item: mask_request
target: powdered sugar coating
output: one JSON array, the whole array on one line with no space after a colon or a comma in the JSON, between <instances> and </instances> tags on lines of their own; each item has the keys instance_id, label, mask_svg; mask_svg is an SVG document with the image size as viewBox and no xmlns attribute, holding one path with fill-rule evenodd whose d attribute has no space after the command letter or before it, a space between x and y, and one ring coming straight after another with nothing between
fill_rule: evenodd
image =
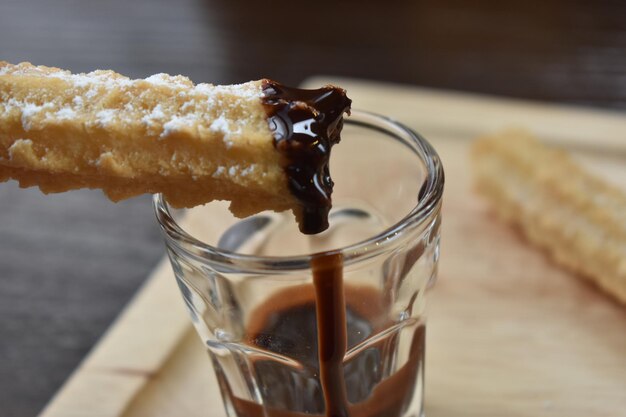
<instances>
[{"instance_id":1,"label":"powdered sugar coating","mask_svg":"<svg viewBox=\"0 0 626 417\"><path fill-rule=\"evenodd\" d=\"M51 103L46 103L42 105L39 105L27 102L23 104L13 99L13 106L21 109L21 117L22 125L25 131L31 130L32 126L32 120L46 110L54 108L54 105Z\"/></svg>"},{"instance_id":2,"label":"powdered sugar coating","mask_svg":"<svg viewBox=\"0 0 626 417\"><path fill-rule=\"evenodd\" d=\"M60 120L68 120L72 119L76 117L76 113L72 108L68 107L64 107L56 112L55 117L59 119Z\"/></svg>"},{"instance_id":3,"label":"powdered sugar coating","mask_svg":"<svg viewBox=\"0 0 626 417\"><path fill-rule=\"evenodd\" d=\"M141 121L149 128L153 127L157 123L162 121L166 116L160 104L156 105L150 113L142 117Z\"/></svg>"},{"instance_id":4,"label":"powdered sugar coating","mask_svg":"<svg viewBox=\"0 0 626 417\"><path fill-rule=\"evenodd\" d=\"M163 193L173 207L189 207L215 200L231 200L231 209L236 216L245 216L264 210L298 209L297 202L289 193L280 155L276 150L263 101L263 80L230 86L195 85L186 77L157 74L142 80L133 80L110 71L96 71L85 74L74 74L54 68L37 67L27 63L14 65L0 61L0 150L0 164L10 177L28 186L37 185L45 192L60 192L77 188L102 188L113 201L144 193Z\"/></svg>"},{"instance_id":5,"label":"powdered sugar coating","mask_svg":"<svg viewBox=\"0 0 626 417\"><path fill-rule=\"evenodd\" d=\"M212 176L215 178L219 178L219 177L223 176L226 170L224 166L218 166L214 172Z\"/></svg>"},{"instance_id":6,"label":"powdered sugar coating","mask_svg":"<svg viewBox=\"0 0 626 417\"><path fill-rule=\"evenodd\" d=\"M101 127L105 128L109 125L114 121L116 117L118 112L116 110L110 109L106 109L98 112L96 115L97 124Z\"/></svg>"},{"instance_id":7,"label":"powdered sugar coating","mask_svg":"<svg viewBox=\"0 0 626 417\"><path fill-rule=\"evenodd\" d=\"M161 73L150 76L145 79L131 79L111 71L99 70L87 73L73 74L68 71L55 68L41 67L24 64L0 66L0 77L7 75L18 75L30 77L46 77L60 80L68 84L72 97L69 103L54 99L47 103L39 103L28 97L4 103L5 111L19 111L25 131L31 129L35 123L53 123L57 120L83 119L86 126L106 128L115 123L130 123L138 118L145 127L148 134L164 139L178 132L204 125L208 127L211 132L220 134L226 147L233 147L233 136L240 135L248 122L245 117L233 118L229 112L241 102L259 102L263 95L259 81L233 85L216 85L201 83L196 85L188 78L180 75L174 76ZM165 89L176 93L178 98L175 105L156 104L152 107L136 106L131 99L121 108L117 106L108 107L110 102L107 97L122 97L149 94L151 88ZM229 106L224 105L224 96L229 96ZM93 106L102 106L95 110Z\"/></svg>"},{"instance_id":8,"label":"powdered sugar coating","mask_svg":"<svg viewBox=\"0 0 626 417\"><path fill-rule=\"evenodd\" d=\"M230 125L227 119L222 115L212 122L209 128L212 132L218 132L222 134L224 143L227 149L233 147L233 142L231 139L231 135L241 133L241 128L231 129Z\"/></svg>"},{"instance_id":9,"label":"powdered sugar coating","mask_svg":"<svg viewBox=\"0 0 626 417\"><path fill-rule=\"evenodd\" d=\"M13 159L14 155L14 153L18 148L26 146L32 146L33 144L32 140L28 139L16 139L13 143L8 149L8 151L9 159Z\"/></svg>"},{"instance_id":10,"label":"powdered sugar coating","mask_svg":"<svg viewBox=\"0 0 626 417\"><path fill-rule=\"evenodd\" d=\"M186 128L190 127L194 125L194 118L192 115L182 116L178 116L174 115L167 122L163 124L163 128L160 138L165 138L176 132L182 131Z\"/></svg>"}]
</instances>

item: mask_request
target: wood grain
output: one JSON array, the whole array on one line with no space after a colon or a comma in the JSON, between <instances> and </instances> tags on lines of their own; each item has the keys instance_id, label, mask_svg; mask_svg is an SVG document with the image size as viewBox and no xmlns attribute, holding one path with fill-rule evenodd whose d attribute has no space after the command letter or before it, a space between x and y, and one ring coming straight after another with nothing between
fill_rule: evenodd
<instances>
[{"instance_id":1,"label":"wood grain","mask_svg":"<svg viewBox=\"0 0 626 417\"><path fill-rule=\"evenodd\" d=\"M80 376L71 378L41 415L50 417L73 416L84 416L94 409L94 415L120 415L145 386L146 382L155 377L166 363L170 353L189 329L189 320L180 300L174 297L178 291L168 262L165 258L153 273L151 278L133 300L127 310L123 312L97 346L81 364L75 374Z\"/></svg>"},{"instance_id":2,"label":"wood grain","mask_svg":"<svg viewBox=\"0 0 626 417\"><path fill-rule=\"evenodd\" d=\"M426 377L426 409L428 417L476 416L551 417L615 416L626 407L624 371L626 367L626 310L586 282L558 268L541 253L528 245L519 234L499 222L486 205L472 191L468 157L469 135L462 132L483 132L494 128L492 120L482 117L466 117L460 120L449 119L440 130L432 123L427 136L442 156L447 178L443 215L444 221L439 279L429 296ZM121 413L106 413L106 406L81 408L81 401L99 391L98 386L90 384L90 368L80 369L69 383L82 387L80 397L61 392L49 408L58 412L44 417L71 415L110 417L125 417L224 416L209 361L199 341L191 331L180 331L185 325L176 328L177 344L154 345L139 337L135 342L117 340L117 355L137 358L140 346L150 346L166 359L158 370L147 366L153 376L142 381L142 390L131 387L133 395L111 395L108 400L124 406ZM618 114L587 112L583 109L548 108L550 118L532 104L406 89L398 102L391 99L399 90L387 90L388 86L343 80L341 81L368 110L385 112L412 126L419 126L423 120L438 120L441 108L460 109L478 114L487 109L500 121L518 117L530 128L566 143L568 129L574 131L614 118L618 130L607 129L598 148L617 149L623 121ZM575 134L570 144L587 165L626 189L626 166L620 154L609 157L605 152L588 152L579 147ZM147 287L140 297L157 299L177 310L178 294L163 287ZM143 327L174 334L169 327L158 326L148 318ZM405 107L409 102L424 111L408 114ZM129 313L144 308L137 304L129 307ZM117 326L133 326L122 318ZM197 226L207 226L203 219L198 219ZM136 375L126 375L130 384ZM438 105L431 107L424 105L433 101ZM105 362L120 360L109 356ZM108 337L103 344L114 344ZM160 271L158 280L166 277Z\"/></svg>"}]
</instances>

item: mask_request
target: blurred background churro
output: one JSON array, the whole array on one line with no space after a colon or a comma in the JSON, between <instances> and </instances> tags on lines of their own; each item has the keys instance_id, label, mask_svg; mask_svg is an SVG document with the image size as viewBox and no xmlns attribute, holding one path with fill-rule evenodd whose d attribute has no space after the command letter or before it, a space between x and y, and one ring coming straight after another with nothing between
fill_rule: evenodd
<instances>
[{"instance_id":1,"label":"blurred background churro","mask_svg":"<svg viewBox=\"0 0 626 417\"><path fill-rule=\"evenodd\" d=\"M477 139L473 147L473 164L477 188L489 201L493 209L505 220L518 227L528 240L547 252L557 263L590 280L619 301L626 304L626 192L586 170L566 152L543 144L529 132L522 130L510 130Z\"/></svg>"}]
</instances>

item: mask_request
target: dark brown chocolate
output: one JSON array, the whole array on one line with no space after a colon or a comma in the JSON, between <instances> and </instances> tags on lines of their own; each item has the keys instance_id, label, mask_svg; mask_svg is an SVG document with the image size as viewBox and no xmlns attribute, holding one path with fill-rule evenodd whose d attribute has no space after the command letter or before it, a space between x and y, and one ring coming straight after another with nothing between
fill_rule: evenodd
<instances>
[{"instance_id":1,"label":"dark brown chocolate","mask_svg":"<svg viewBox=\"0 0 626 417\"><path fill-rule=\"evenodd\" d=\"M268 121L274 136L275 147L283 155L285 162L284 169L287 175L289 189L301 204L301 212L297 214L300 230L304 234L320 233L328 228L328 214L332 204L331 197L333 185L328 166L332 146L340 141L340 135L343 125L343 114L350 111L351 100L347 98L345 90L334 86L327 86L313 90L307 90L287 87L270 80L264 80L263 85L264 98L263 103L268 114Z\"/></svg>"},{"instance_id":2,"label":"dark brown chocolate","mask_svg":"<svg viewBox=\"0 0 626 417\"><path fill-rule=\"evenodd\" d=\"M315 292L315 304L317 323L317 340L320 377L321 385L324 396L325 408L327 417L349 417L346 387L344 376L343 360L347 350L348 341L347 336L346 310L343 281L343 257L341 253L316 255L311 262Z\"/></svg>"},{"instance_id":3,"label":"dark brown chocolate","mask_svg":"<svg viewBox=\"0 0 626 417\"><path fill-rule=\"evenodd\" d=\"M342 283L342 260L340 255L319 255L312 263L315 284L289 288L276 294L252 313L252 319L247 329L250 346L293 358L319 375L319 385L270 361L261 359L252 361L260 391L266 394L263 405L235 397L227 390L228 400L238 417L319 417L338 416L361 417L401 417L412 400L418 379L419 370L423 363L424 327L419 326L414 329L407 362L390 376L383 369L388 360L385 355L396 349L399 338L397 333L389 333L370 344L368 349L349 361L342 363L337 359L345 356L345 346L353 347L390 327L392 323L381 319L390 306L381 304L381 295L374 288L346 286ZM329 381L330 377L338 378L335 382ZM323 310L326 317L319 316Z\"/></svg>"}]
</instances>

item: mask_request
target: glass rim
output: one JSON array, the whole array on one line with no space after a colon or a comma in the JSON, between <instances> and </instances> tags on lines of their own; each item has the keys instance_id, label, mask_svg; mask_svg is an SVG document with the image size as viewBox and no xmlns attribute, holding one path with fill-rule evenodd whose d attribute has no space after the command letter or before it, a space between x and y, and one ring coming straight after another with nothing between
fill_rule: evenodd
<instances>
[{"instance_id":1,"label":"glass rim","mask_svg":"<svg viewBox=\"0 0 626 417\"><path fill-rule=\"evenodd\" d=\"M241 272L252 271L275 271L284 270L289 271L309 269L311 259L322 254L342 254L344 265L353 263L359 260L370 258L384 252L409 236L408 231L423 225L440 205L443 193L444 181L444 173L441 161L437 153L430 143L420 135L405 125L388 117L374 113L360 110L351 110L351 116L344 119L345 125L354 125L381 131L388 135L410 143L426 167L426 176L419 192L419 197L416 205L401 219L381 232L364 240L349 245L320 252L289 256L265 256L249 255L223 249L206 243L192 236L179 225L172 215L169 206L162 194L154 194L153 205L158 222L166 238L166 244L172 243L187 254L207 262L224 265L236 266Z\"/></svg>"}]
</instances>

